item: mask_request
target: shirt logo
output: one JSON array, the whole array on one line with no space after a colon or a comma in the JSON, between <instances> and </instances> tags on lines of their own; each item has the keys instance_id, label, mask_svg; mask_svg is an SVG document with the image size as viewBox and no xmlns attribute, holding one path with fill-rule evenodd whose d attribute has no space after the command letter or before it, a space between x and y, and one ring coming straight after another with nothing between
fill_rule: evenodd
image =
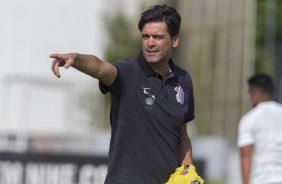
<instances>
[{"instance_id":1,"label":"shirt logo","mask_svg":"<svg viewBox=\"0 0 282 184\"><path fill-rule=\"evenodd\" d=\"M155 96L153 95L151 95L145 98L145 102L146 104L151 106L154 105L155 101Z\"/></svg>"},{"instance_id":2,"label":"shirt logo","mask_svg":"<svg viewBox=\"0 0 282 184\"><path fill-rule=\"evenodd\" d=\"M148 94L150 93L146 90L152 89L150 88L146 88L142 87L143 88L143 92L144 94Z\"/></svg>"},{"instance_id":3,"label":"shirt logo","mask_svg":"<svg viewBox=\"0 0 282 184\"><path fill-rule=\"evenodd\" d=\"M181 86L177 86L177 88L176 86L174 90L177 92L176 97L177 102L179 102L182 106L184 103L184 94L183 90Z\"/></svg>"},{"instance_id":4,"label":"shirt logo","mask_svg":"<svg viewBox=\"0 0 282 184\"><path fill-rule=\"evenodd\" d=\"M155 96L149 93L148 90L152 89L151 88L147 88L141 87L143 88L143 92L146 96L145 101L146 104L151 106L154 105L155 101Z\"/></svg>"}]
</instances>

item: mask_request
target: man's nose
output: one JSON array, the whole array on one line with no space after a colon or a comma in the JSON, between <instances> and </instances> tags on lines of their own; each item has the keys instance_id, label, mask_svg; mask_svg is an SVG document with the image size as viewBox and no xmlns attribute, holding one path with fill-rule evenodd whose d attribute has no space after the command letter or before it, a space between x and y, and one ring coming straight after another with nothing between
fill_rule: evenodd
<instances>
[{"instance_id":1,"label":"man's nose","mask_svg":"<svg viewBox=\"0 0 282 184\"><path fill-rule=\"evenodd\" d=\"M155 46L155 41L153 37L150 37L148 41L149 41L148 44L150 46Z\"/></svg>"}]
</instances>

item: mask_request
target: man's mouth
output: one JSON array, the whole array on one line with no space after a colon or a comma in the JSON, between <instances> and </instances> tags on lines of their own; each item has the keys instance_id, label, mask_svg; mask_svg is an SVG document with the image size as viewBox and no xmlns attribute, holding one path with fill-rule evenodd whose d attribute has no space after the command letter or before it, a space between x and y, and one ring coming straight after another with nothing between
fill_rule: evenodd
<instances>
[{"instance_id":1,"label":"man's mouth","mask_svg":"<svg viewBox=\"0 0 282 184\"><path fill-rule=\"evenodd\" d=\"M147 52L149 56L153 56L157 54L158 50L146 50L146 52Z\"/></svg>"}]
</instances>

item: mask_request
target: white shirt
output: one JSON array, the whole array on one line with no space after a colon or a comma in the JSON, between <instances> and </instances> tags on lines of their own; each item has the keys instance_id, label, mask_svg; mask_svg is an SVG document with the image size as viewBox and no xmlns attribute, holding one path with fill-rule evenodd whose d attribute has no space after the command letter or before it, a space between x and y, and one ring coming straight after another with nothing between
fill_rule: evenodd
<instances>
[{"instance_id":1,"label":"white shirt","mask_svg":"<svg viewBox=\"0 0 282 184\"><path fill-rule=\"evenodd\" d=\"M237 144L239 148L249 145L253 145L253 154L251 174L250 183L253 184L282 183L282 105L273 101L259 103L255 108L254 108L242 117L239 124Z\"/></svg>"}]
</instances>

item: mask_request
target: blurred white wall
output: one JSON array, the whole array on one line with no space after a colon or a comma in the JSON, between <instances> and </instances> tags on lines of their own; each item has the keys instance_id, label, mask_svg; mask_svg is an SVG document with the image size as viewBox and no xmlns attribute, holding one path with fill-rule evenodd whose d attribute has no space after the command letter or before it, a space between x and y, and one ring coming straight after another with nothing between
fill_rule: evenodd
<instances>
[{"instance_id":1,"label":"blurred white wall","mask_svg":"<svg viewBox=\"0 0 282 184\"><path fill-rule=\"evenodd\" d=\"M93 0L70 1L66 0L48 1L27 0L23 1L17 0L0 0L0 51L1 55L0 66L0 132L9 132L36 133L53 132L62 133L74 130L78 131L83 129L87 130L86 117L75 104L74 99L86 90L89 89L97 91L97 101L94 102L103 109L103 102L98 88L97 81L71 68L67 71L61 69L62 78L58 79L51 73L51 60L48 56L53 53L60 53L77 52L81 53L94 54L103 59L103 51L108 41L107 36L107 32L104 26L104 17L114 14L118 8L132 16L140 14L139 6L140 0L131 1L119 0L91 1Z\"/></svg>"}]
</instances>

